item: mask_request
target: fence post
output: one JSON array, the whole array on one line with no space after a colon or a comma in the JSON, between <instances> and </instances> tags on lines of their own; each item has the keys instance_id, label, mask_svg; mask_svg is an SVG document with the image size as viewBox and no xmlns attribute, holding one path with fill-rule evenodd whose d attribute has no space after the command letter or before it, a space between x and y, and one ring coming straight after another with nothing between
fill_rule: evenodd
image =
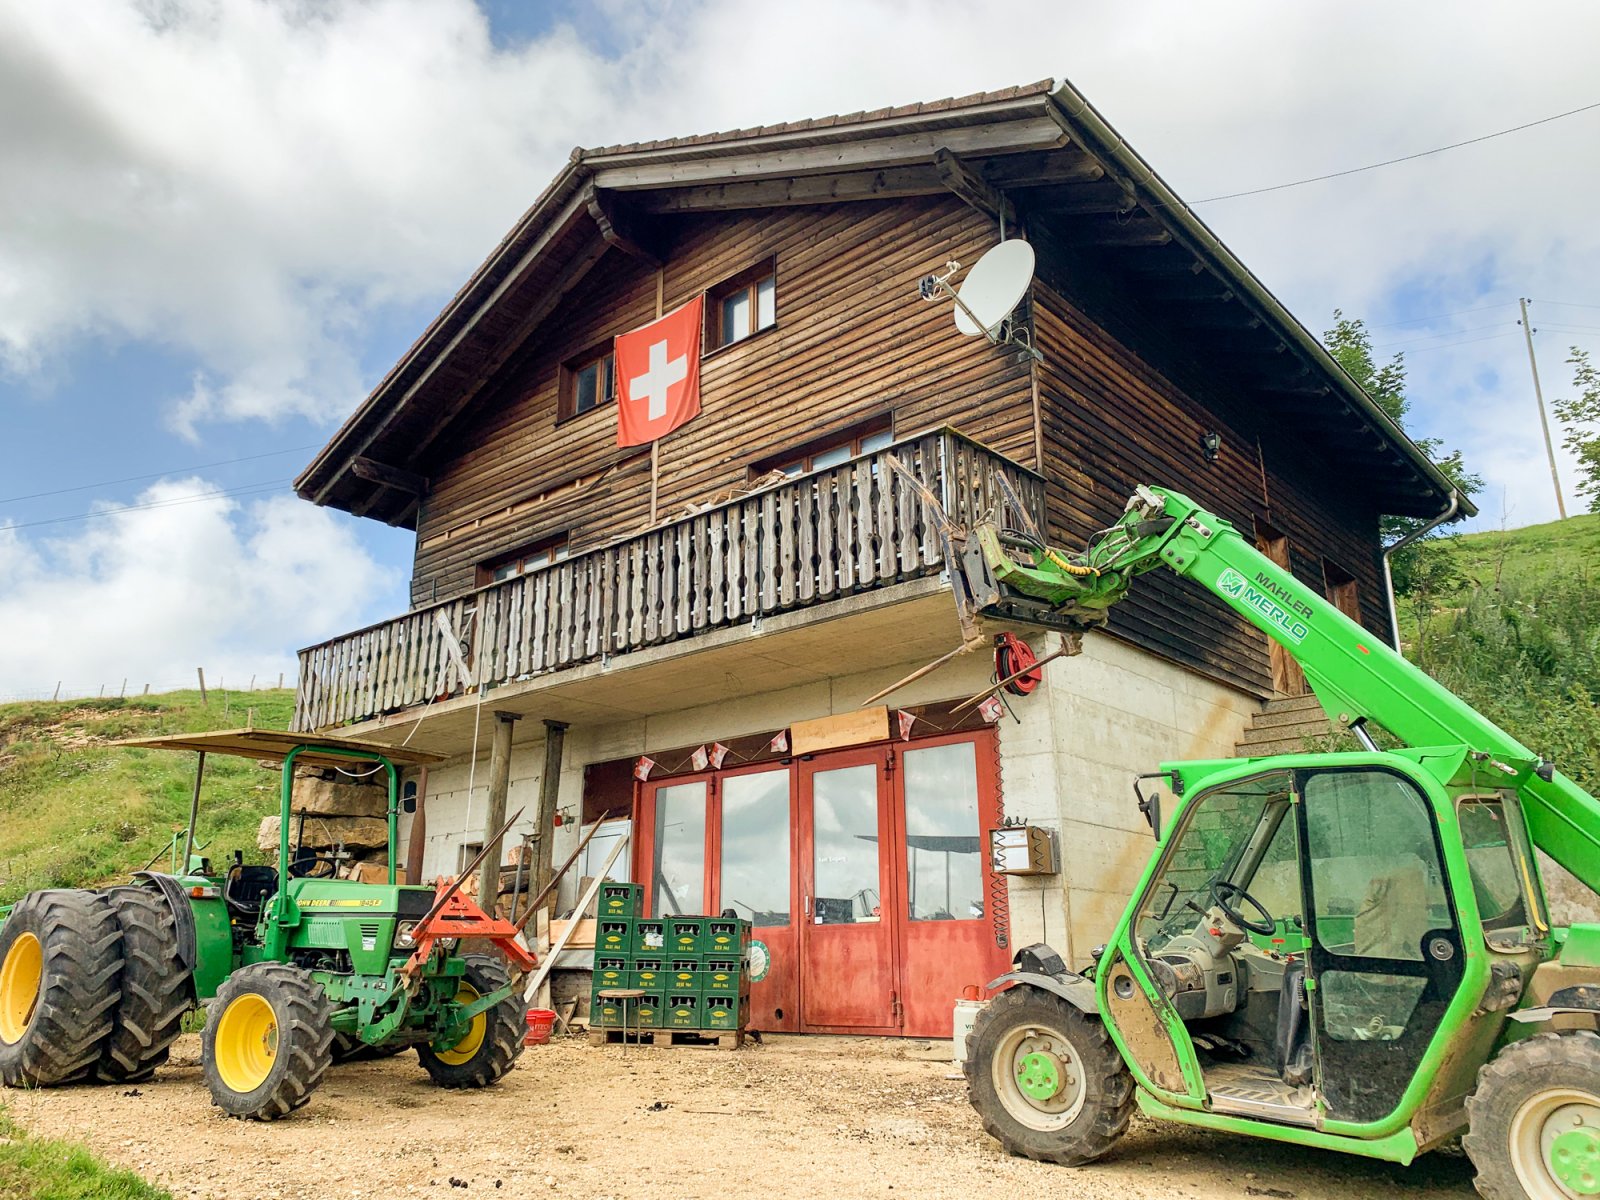
<instances>
[{"instance_id":1,"label":"fence post","mask_svg":"<svg viewBox=\"0 0 1600 1200\"><path fill-rule=\"evenodd\" d=\"M197 674L202 703L203 706L208 703L206 684L203 667L197 668Z\"/></svg>"},{"instance_id":2,"label":"fence post","mask_svg":"<svg viewBox=\"0 0 1600 1200\"><path fill-rule=\"evenodd\" d=\"M58 680L52 700L53 701L59 701L62 682Z\"/></svg>"}]
</instances>

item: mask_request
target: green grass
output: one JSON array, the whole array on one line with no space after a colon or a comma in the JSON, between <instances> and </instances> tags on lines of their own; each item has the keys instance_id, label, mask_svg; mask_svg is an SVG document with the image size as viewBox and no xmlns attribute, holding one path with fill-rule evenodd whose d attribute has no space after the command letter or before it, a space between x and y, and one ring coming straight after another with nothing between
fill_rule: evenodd
<instances>
[{"instance_id":1,"label":"green grass","mask_svg":"<svg viewBox=\"0 0 1600 1200\"><path fill-rule=\"evenodd\" d=\"M1530 585L1550 575L1577 573L1600 577L1600 513L1574 516L1566 520L1505 531L1494 530L1462 535L1446 542L1458 568L1472 586L1491 587L1508 578Z\"/></svg>"},{"instance_id":2,"label":"green grass","mask_svg":"<svg viewBox=\"0 0 1600 1200\"><path fill-rule=\"evenodd\" d=\"M38 888L89 886L118 881L158 857L164 870L168 841L186 824L194 777L195 755L184 752L115 748L105 744L112 739L242 727L251 708L258 728L286 728L294 710L290 689L223 694L213 692L204 706L196 690L133 698L0 704L0 905ZM277 775L246 759L214 755L208 759L197 836L217 864L240 848L251 863L267 861L254 845L261 818L277 811Z\"/></svg>"},{"instance_id":3,"label":"green grass","mask_svg":"<svg viewBox=\"0 0 1600 1200\"><path fill-rule=\"evenodd\" d=\"M0 1110L0 1195L10 1200L173 1200L169 1193L148 1184L132 1173L110 1167L79 1146L66 1142L29 1136Z\"/></svg>"}]
</instances>

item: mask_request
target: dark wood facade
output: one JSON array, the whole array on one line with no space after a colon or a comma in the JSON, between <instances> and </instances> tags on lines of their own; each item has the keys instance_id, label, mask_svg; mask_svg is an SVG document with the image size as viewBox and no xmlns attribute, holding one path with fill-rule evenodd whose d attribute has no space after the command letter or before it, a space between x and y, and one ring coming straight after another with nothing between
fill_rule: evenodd
<instances>
[{"instance_id":1,"label":"dark wood facade","mask_svg":"<svg viewBox=\"0 0 1600 1200\"><path fill-rule=\"evenodd\" d=\"M449 678L427 616L441 605L476 614L475 654L494 681L535 673L936 570L923 527L867 460L741 499L765 463L868 426L902 440L937 429L937 454L974 443L983 469L1037 482L1054 536L1072 546L1115 519L1136 483L1157 483L1184 491L1246 532L1286 537L1294 573L1385 630L1377 532L1380 512L1431 513L1443 506L1437 476L1249 275L1172 202L1148 203L1160 180L1126 175L1125 151L1055 93L1036 88L767 130L581 153L296 485L305 497L415 528L414 616L304 651L302 727L363 718L433 696ZM776 324L702 357L702 414L648 451L617 448L612 404L564 418L562 371L624 332L769 260L776 276ZM1191 584L1156 573L1114 614L1112 631L1153 652L1260 695L1274 686L1264 639ZM919 301L916 282L952 258L968 265L997 240L999 217L1036 246L1040 268L1025 310L1042 362L955 333L948 304ZM480 590L485 565L564 537L569 560Z\"/></svg>"}]
</instances>

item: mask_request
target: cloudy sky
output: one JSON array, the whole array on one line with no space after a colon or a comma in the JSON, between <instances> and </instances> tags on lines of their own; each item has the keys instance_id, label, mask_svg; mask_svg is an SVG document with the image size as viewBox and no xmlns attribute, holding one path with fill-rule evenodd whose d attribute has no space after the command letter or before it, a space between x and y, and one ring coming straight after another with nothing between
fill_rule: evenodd
<instances>
[{"instance_id":1,"label":"cloudy sky","mask_svg":"<svg viewBox=\"0 0 1600 1200\"><path fill-rule=\"evenodd\" d=\"M286 485L580 144L597 145L891 105L1054 77L1070 78L1187 200L1201 201L1426 150L1600 102L1593 66L1600 7L1592 4L1194 2L1036 5L848 0L761 5L722 0L524 4L506 0L369 0L363 3L167 0L0 1L0 480L0 697L190 680L196 665L233 686L292 669L296 647L404 610L410 537L295 501ZM1600 108L1502 138L1347 178L1196 206L1203 217L1315 333L1340 309L1368 320L1381 353L1406 352L1416 431L1460 446L1489 483L1479 524L1518 526L1555 517L1515 302L1531 296L1547 397L1566 390L1568 346L1600 347Z\"/></svg>"}]
</instances>

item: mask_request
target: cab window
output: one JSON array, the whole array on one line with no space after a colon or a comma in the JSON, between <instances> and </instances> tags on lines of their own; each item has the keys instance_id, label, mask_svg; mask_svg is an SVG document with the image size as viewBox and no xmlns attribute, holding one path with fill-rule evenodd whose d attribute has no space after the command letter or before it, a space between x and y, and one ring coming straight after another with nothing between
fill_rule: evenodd
<instances>
[{"instance_id":1,"label":"cab window","mask_svg":"<svg viewBox=\"0 0 1600 1200\"><path fill-rule=\"evenodd\" d=\"M1517 862L1515 845L1501 798L1495 796L1465 798L1458 807L1458 821L1469 872L1483 927L1489 931L1522 927L1528 924L1525 893Z\"/></svg>"}]
</instances>

